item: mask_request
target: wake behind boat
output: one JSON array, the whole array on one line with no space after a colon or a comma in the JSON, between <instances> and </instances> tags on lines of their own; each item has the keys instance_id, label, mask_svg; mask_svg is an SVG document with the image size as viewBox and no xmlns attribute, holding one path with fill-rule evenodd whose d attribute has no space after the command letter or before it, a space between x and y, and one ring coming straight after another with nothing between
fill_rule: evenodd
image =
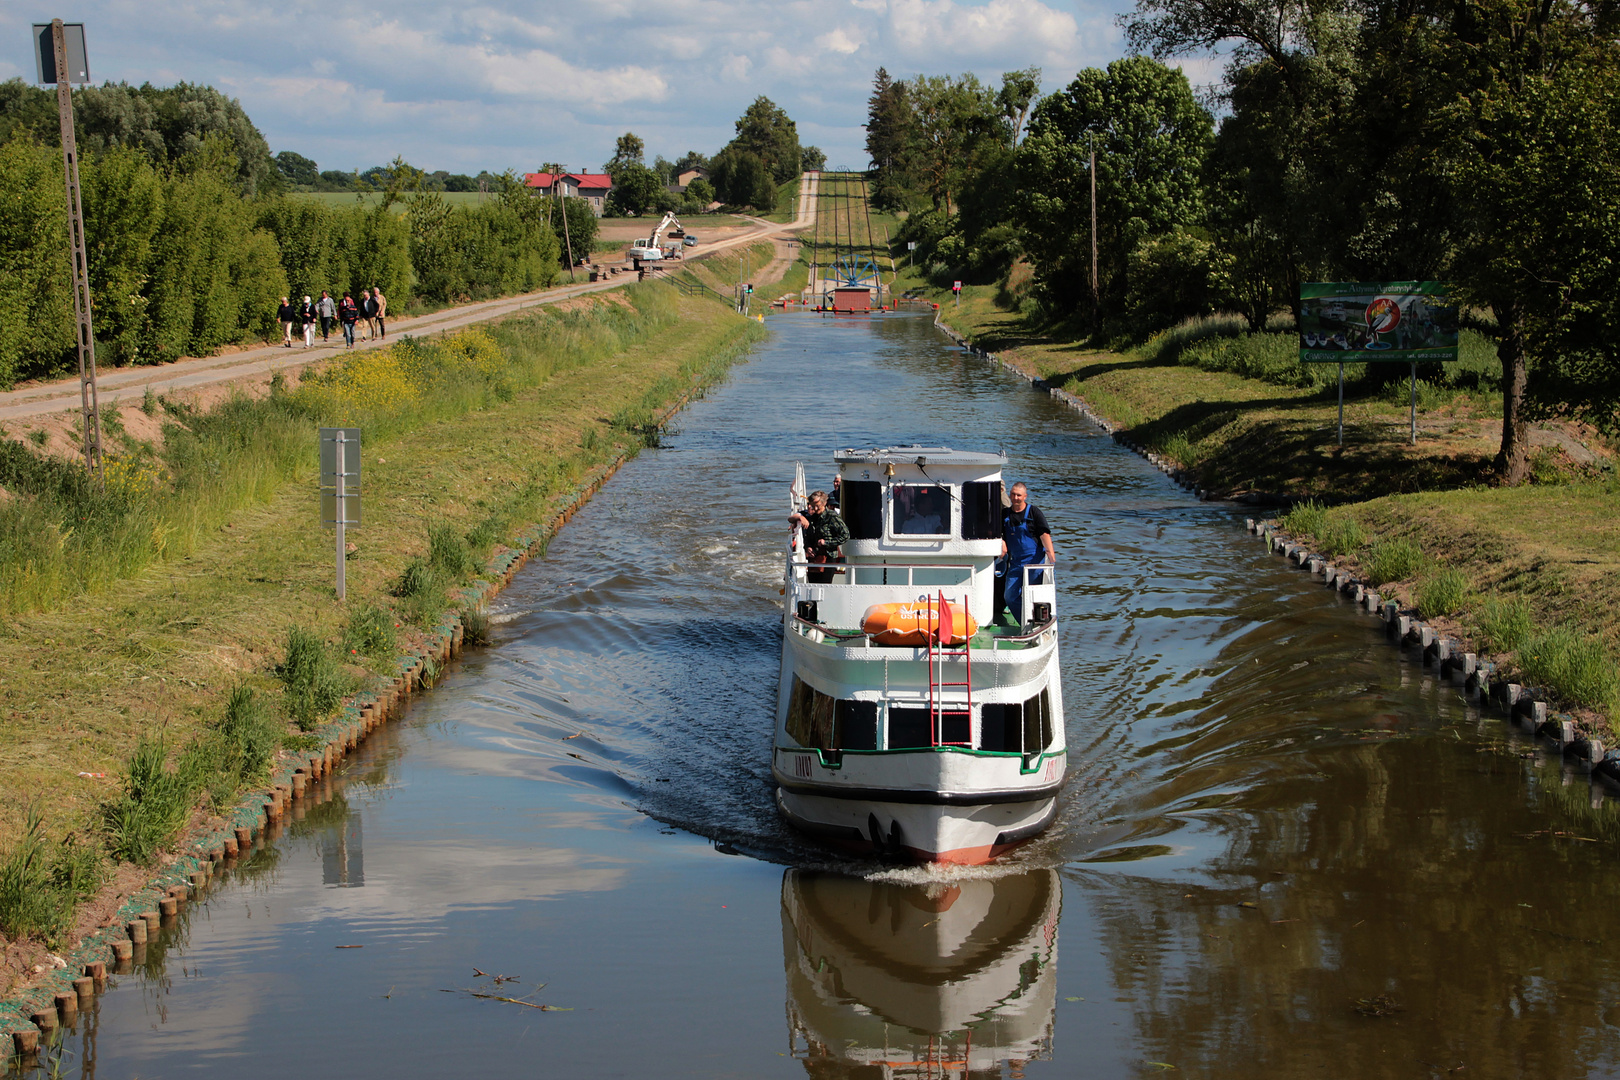
<instances>
[{"instance_id":1,"label":"wake behind boat","mask_svg":"<svg viewBox=\"0 0 1620 1080\"><path fill-rule=\"evenodd\" d=\"M1034 564L1016 570L1010 626L993 623L1001 540L1003 455L908 446L837 452L842 518L851 536L842 546L847 563L823 566L810 561L798 530L786 561L784 637L772 769L780 812L801 830L888 856L927 862L981 863L1043 830L1052 820L1066 765L1061 687L1058 675L1054 567Z\"/></svg>"}]
</instances>

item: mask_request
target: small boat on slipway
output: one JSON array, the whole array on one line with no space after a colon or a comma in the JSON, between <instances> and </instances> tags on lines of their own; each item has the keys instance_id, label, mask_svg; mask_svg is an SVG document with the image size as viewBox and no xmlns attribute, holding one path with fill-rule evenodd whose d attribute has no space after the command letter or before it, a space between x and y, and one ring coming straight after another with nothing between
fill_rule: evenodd
<instances>
[{"instance_id":1,"label":"small boat on slipway","mask_svg":"<svg viewBox=\"0 0 1620 1080\"><path fill-rule=\"evenodd\" d=\"M835 453L842 517L851 535L837 568L808 562L797 529L786 560L784 634L772 767L780 812L800 830L888 857L924 862L980 864L1048 827L1067 765L1056 628L1056 588L1051 565L1025 567L1011 626L992 624L1001 533L1003 455L902 446Z\"/></svg>"}]
</instances>

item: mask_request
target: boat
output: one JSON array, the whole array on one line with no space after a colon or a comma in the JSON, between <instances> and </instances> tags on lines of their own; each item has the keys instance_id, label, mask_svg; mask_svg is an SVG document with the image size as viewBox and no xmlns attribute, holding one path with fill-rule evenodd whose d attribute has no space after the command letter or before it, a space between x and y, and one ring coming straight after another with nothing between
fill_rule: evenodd
<instances>
[{"instance_id":1,"label":"boat","mask_svg":"<svg viewBox=\"0 0 1620 1080\"><path fill-rule=\"evenodd\" d=\"M1010 622L993 620L1001 542L1003 455L914 446L840 450L833 455L842 516L851 533L839 565L810 563L797 528L786 555L783 640L772 763L778 809L799 830L888 860L979 865L1042 832L1053 820L1067 760L1058 658L1055 567L1039 564L1019 569L1024 585ZM806 496L802 469L792 488L796 509Z\"/></svg>"},{"instance_id":2,"label":"boat","mask_svg":"<svg viewBox=\"0 0 1620 1080\"><path fill-rule=\"evenodd\" d=\"M955 1080L1018 1075L1027 1062L1051 1058L1056 999L1058 938L1062 890L1057 871L1046 869L946 883L907 884L791 869L784 873L781 904L790 1052L816 1080Z\"/></svg>"}]
</instances>

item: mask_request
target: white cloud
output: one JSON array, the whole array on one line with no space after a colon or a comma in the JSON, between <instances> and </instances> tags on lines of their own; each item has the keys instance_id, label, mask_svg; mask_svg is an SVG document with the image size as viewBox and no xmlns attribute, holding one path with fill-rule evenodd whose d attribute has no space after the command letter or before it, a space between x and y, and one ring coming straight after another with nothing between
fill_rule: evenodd
<instances>
[{"instance_id":1,"label":"white cloud","mask_svg":"<svg viewBox=\"0 0 1620 1080\"><path fill-rule=\"evenodd\" d=\"M863 43L860 37L843 27L839 27L815 39L816 46L823 50L847 55L856 52Z\"/></svg>"},{"instance_id":2,"label":"white cloud","mask_svg":"<svg viewBox=\"0 0 1620 1080\"><path fill-rule=\"evenodd\" d=\"M293 149L332 169L366 168L401 155L424 167L468 171L531 167L548 158L594 168L611 155L614 136L631 129L646 139L649 155L718 150L732 135L734 119L760 94L782 106L835 162L864 162L862 125L873 72L881 64L895 77L972 71L994 85L1003 70L1041 64L1048 92L1064 85L1081 65L1104 64L1122 51L1113 19L1131 0L844 0L605 0L589 5L482 0L460 7L424 0L292 0L272 6L238 0L213 0L201 10L187 0L88 0L78 16L86 23L92 71L99 80L208 83L238 97L275 150ZM0 9L0 36L26 41L27 21L10 5ZM27 55L0 59L0 73L33 76ZM1209 74L1188 64L1194 82L1211 82Z\"/></svg>"}]
</instances>

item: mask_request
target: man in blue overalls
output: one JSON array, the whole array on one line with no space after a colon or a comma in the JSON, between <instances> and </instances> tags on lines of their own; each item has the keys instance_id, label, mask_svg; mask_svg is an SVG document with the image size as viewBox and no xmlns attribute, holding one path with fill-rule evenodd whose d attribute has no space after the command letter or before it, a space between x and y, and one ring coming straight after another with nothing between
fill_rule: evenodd
<instances>
[{"instance_id":1,"label":"man in blue overalls","mask_svg":"<svg viewBox=\"0 0 1620 1080\"><path fill-rule=\"evenodd\" d=\"M1022 613L1023 567L1043 562L1055 564L1055 552L1048 524L1041 510L1028 502L1027 487L1020 481L1014 484L1009 494L1010 506L1003 510L1002 527L1003 534L1002 559L1004 574L993 621L999 621L1003 611L1009 611L1016 624Z\"/></svg>"}]
</instances>

